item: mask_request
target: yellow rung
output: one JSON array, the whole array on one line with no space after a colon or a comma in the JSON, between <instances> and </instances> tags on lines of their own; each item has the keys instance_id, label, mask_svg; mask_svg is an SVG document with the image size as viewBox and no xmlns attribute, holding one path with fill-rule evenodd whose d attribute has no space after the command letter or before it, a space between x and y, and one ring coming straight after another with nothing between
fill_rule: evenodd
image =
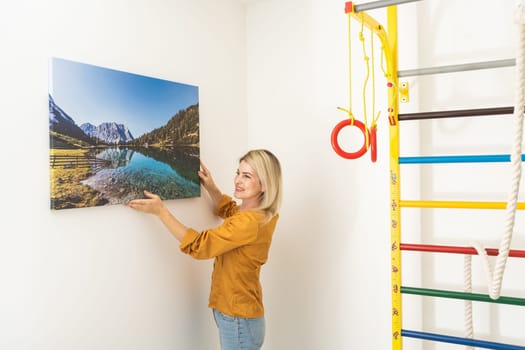
<instances>
[{"instance_id":1,"label":"yellow rung","mask_svg":"<svg viewBox=\"0 0 525 350\"><path fill-rule=\"evenodd\" d=\"M482 202L460 201L428 201L406 200L400 200L400 207L421 208L453 208L476 209L506 209L507 205L507 202ZM517 210L525 210L525 203L520 201L517 205Z\"/></svg>"}]
</instances>

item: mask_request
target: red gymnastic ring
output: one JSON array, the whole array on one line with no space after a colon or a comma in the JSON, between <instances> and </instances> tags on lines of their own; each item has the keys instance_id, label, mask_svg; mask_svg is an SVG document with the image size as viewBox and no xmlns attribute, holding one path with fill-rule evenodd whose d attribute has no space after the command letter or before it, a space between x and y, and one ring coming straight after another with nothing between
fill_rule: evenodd
<instances>
[{"instance_id":1,"label":"red gymnastic ring","mask_svg":"<svg viewBox=\"0 0 525 350\"><path fill-rule=\"evenodd\" d=\"M376 162L377 158L377 134L376 136L377 130L377 126L375 125L369 129L369 134L370 136L369 140L371 149L371 160L372 162Z\"/></svg>"},{"instance_id":2,"label":"red gymnastic ring","mask_svg":"<svg viewBox=\"0 0 525 350\"><path fill-rule=\"evenodd\" d=\"M364 124L358 120L344 119L335 126L332 132L331 136L331 140L332 146L335 152L340 156L347 159L355 159L360 157L367 151L366 142L366 129ZM339 146L338 141L338 137L339 133L343 127L348 126L352 126L352 125L358 127L362 131L364 138L365 136L365 141L362 147L357 152L351 153L345 151Z\"/></svg>"}]
</instances>

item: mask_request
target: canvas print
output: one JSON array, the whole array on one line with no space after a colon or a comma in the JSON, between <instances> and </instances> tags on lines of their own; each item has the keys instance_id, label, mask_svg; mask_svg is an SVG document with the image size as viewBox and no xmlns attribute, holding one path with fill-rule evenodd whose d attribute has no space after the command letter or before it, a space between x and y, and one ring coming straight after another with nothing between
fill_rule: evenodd
<instances>
[{"instance_id":1,"label":"canvas print","mask_svg":"<svg viewBox=\"0 0 525 350\"><path fill-rule=\"evenodd\" d=\"M144 189L157 194L163 199L175 199L201 196L197 172L199 168L199 110L198 87L57 58L50 58L49 115L51 209L79 208L127 203L130 199L143 198Z\"/></svg>"}]
</instances>

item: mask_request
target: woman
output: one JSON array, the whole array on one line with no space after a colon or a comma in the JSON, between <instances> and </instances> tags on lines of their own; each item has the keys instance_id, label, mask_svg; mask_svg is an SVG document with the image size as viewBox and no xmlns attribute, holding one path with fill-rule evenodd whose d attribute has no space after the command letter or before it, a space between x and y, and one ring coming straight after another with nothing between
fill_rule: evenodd
<instances>
[{"instance_id":1,"label":"woman","mask_svg":"<svg viewBox=\"0 0 525 350\"><path fill-rule=\"evenodd\" d=\"M215 258L209 303L219 330L221 350L256 350L262 348L265 332L264 308L262 301L262 290L259 277L261 267L267 260L273 233L279 216L278 212L282 196L281 169L278 159L268 150L251 150L240 158L234 182L234 197L241 201L240 205L230 197L222 193L215 184L208 169L201 163L201 169L198 173L203 186L207 191L215 207L214 213L225 220L220 226L199 232L187 227L171 214L157 195L144 191L146 199L138 199L128 202L131 208L156 215L180 243L181 251L197 259L206 259Z\"/></svg>"}]
</instances>

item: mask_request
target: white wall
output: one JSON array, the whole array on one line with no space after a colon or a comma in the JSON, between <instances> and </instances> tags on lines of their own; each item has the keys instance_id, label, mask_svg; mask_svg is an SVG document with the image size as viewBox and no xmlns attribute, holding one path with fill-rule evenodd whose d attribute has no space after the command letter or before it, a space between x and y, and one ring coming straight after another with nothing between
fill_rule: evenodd
<instances>
[{"instance_id":1,"label":"white wall","mask_svg":"<svg viewBox=\"0 0 525 350\"><path fill-rule=\"evenodd\" d=\"M207 304L211 262L197 262L179 253L177 244L155 219L121 206L49 211L49 196L47 112L48 57L53 56L200 86L201 154L221 187L228 193L237 157L248 148L265 147L274 151L283 163L285 194L282 214L268 263L263 270L268 325L265 349L386 349L390 347L390 270L388 131L382 85L376 85L380 110L378 162L372 164L368 155L352 161L337 157L330 145L331 128L346 116L335 107L348 107L348 85L345 2L337 0L163 1L23 1L6 4L0 13L0 55L3 168L0 178L4 191L0 245L0 347L12 349L217 349L217 334ZM465 1L450 3L428 0L399 7L400 69L406 69L514 57L513 2ZM401 155L435 154L508 153L512 125L507 118L470 119L402 124ZM502 70L410 78L411 102L401 106L402 112L512 105L513 101L513 70ZM407 198L505 200L508 178L504 164L489 168L479 166L403 168L402 192ZM407 238L415 242L467 245L470 239L481 239L492 247L498 244L504 213L404 210L403 228ZM462 258L404 253L404 280L413 287L462 289ZM462 302L409 298L405 300L404 327L462 336ZM519 307L475 305L477 337L525 345L520 321L525 315ZM171 201L167 204L186 223L199 229L215 223L205 198ZM525 297L522 280L523 262L509 261L502 294ZM518 214L513 247L524 248L523 214ZM475 291L485 293L484 277L478 260L474 273ZM406 348L445 349L456 347L408 341ZM360 88L354 87L354 111L361 116ZM353 81L359 87L364 69L355 67ZM385 24L384 9L369 12Z\"/></svg>"},{"instance_id":2,"label":"white wall","mask_svg":"<svg viewBox=\"0 0 525 350\"><path fill-rule=\"evenodd\" d=\"M250 7L247 15L248 45L247 71L249 120L249 143L253 147L270 143L283 162L285 192L281 223L273 244L271 258L265 271L266 301L268 324L267 349L340 349L359 348L368 343L367 348L387 348L378 344L388 344L389 332L377 332L389 327L388 245L388 175L386 146L387 129L382 126L379 136L382 149L377 164L372 164L368 155L353 162L336 156L330 145L330 133L335 124L346 116L335 107L347 107L346 19L343 1L260 1ZM371 317L356 317L367 314Z\"/></svg>"},{"instance_id":3,"label":"white wall","mask_svg":"<svg viewBox=\"0 0 525 350\"><path fill-rule=\"evenodd\" d=\"M177 243L154 218L135 212L124 206L113 206L55 211L49 211L48 137L47 130L48 58L55 56L133 73L196 85L200 88L201 156L213 172L218 183L229 193L238 156L246 151L247 141L246 129L244 8L239 1L172 0L134 1L29 1L5 2L0 13L0 40L2 51L0 58L2 129L3 170L0 176L4 189L0 251L0 349L217 349L217 332L207 305L212 261L196 262L179 252ZM216 223L205 199L168 201L169 206L188 224L200 229Z\"/></svg>"},{"instance_id":4,"label":"white wall","mask_svg":"<svg viewBox=\"0 0 525 350\"><path fill-rule=\"evenodd\" d=\"M283 160L285 179L285 197L282 218L265 274L269 326L267 344L268 349L390 349L390 258L388 140L388 127L381 70L376 70L378 105L380 109L378 162L372 165L368 154L357 160L345 160L337 156L330 146L330 134L334 126L346 116L335 107L346 107L348 99L347 26L343 0L260 0L249 7L247 16L249 144L254 147L270 143ZM398 7L400 70L510 58L514 57L513 3L481 1L445 2L427 0ZM401 123L401 155L478 154L509 153L512 128L511 118L493 117ZM513 105L513 68L403 79L410 83L410 103L401 105L401 112L428 111ZM502 165L418 166L402 168L402 199L507 200L509 164ZM497 247L504 227L504 213L405 209L402 224L405 242L468 245L471 240L480 240L488 246ZM463 283L463 257L431 254L403 253L404 265L403 281L407 286L461 290ZM428 298L404 297L404 328L463 336L463 302ZM512 322L525 316L523 308L476 303L474 308L476 338L525 345L521 326ZM361 88L364 75L362 53L357 35L359 24L353 23L353 111L362 120ZM524 263L515 259L508 262L502 295L525 297L525 286L519 275L523 273ZM474 258L474 292L488 293L481 263ZM517 249L525 247L523 213L518 213L513 245ZM453 349L459 346L427 343L406 339L406 348ZM368 12L386 26L386 9Z\"/></svg>"}]
</instances>

